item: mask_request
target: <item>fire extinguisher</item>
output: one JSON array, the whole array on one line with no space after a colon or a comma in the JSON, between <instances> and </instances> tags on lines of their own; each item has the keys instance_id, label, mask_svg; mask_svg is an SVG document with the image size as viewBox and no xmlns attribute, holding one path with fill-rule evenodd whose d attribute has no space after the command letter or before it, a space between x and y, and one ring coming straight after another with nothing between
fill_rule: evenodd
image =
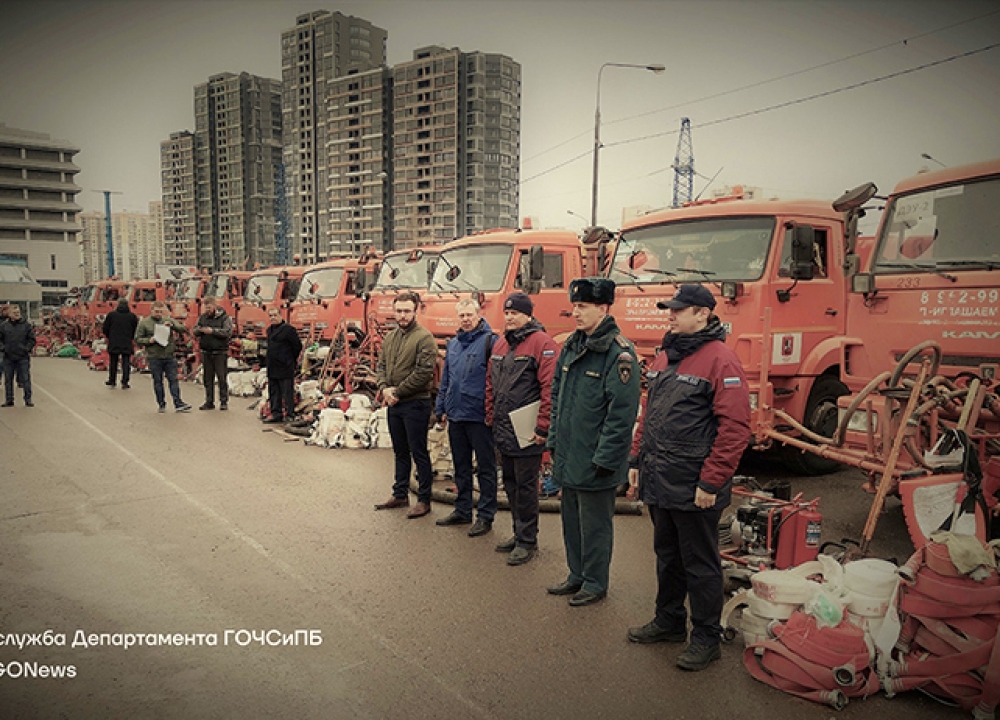
<instances>
[{"instance_id":1,"label":"fire extinguisher","mask_svg":"<svg viewBox=\"0 0 1000 720\"><path fill-rule=\"evenodd\" d=\"M775 560L775 568L782 569L797 566L816 559L819 550L822 521L821 515L813 504L794 506L786 506L782 511L782 518L780 522Z\"/></svg>"}]
</instances>

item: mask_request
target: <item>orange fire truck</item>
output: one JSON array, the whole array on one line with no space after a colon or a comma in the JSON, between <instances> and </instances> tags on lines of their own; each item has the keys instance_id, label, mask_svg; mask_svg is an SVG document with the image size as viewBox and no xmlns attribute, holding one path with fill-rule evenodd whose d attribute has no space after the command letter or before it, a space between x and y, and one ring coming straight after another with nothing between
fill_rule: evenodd
<instances>
[{"instance_id":1,"label":"orange fire truck","mask_svg":"<svg viewBox=\"0 0 1000 720\"><path fill-rule=\"evenodd\" d=\"M503 301L510 292L521 291L530 295L535 305L534 316L545 326L548 333L560 342L575 329L567 290L571 280L584 275L584 247L575 233L561 230L492 230L455 240L442 247L419 314L419 321L433 333L442 347L458 330L456 306L459 299L473 297L479 302L484 316L495 332L503 332Z\"/></svg>"},{"instance_id":2,"label":"orange fire truck","mask_svg":"<svg viewBox=\"0 0 1000 720\"><path fill-rule=\"evenodd\" d=\"M412 290L425 295L441 249L441 246L429 246L408 250L399 250L388 253L383 260L374 285L369 294L367 331L375 330L374 323L378 323L378 328L384 331L394 328L396 324L393 307L393 300L400 291Z\"/></svg>"},{"instance_id":3,"label":"orange fire truck","mask_svg":"<svg viewBox=\"0 0 1000 720\"><path fill-rule=\"evenodd\" d=\"M141 319L149 315L154 301L166 301L168 296L168 288L162 280L140 280L133 283L129 292L130 309Z\"/></svg>"},{"instance_id":4,"label":"orange fire truck","mask_svg":"<svg viewBox=\"0 0 1000 720\"><path fill-rule=\"evenodd\" d=\"M268 311L273 305L281 308L287 322L289 308L298 291L301 279L307 268L303 266L289 266L285 267L274 267L256 272L248 279L243 299L234 304L234 308L239 314L239 322L238 334L252 339L261 340L266 336L266 330L269 323Z\"/></svg>"},{"instance_id":5,"label":"orange fire truck","mask_svg":"<svg viewBox=\"0 0 1000 720\"><path fill-rule=\"evenodd\" d=\"M831 436L837 425L837 398L849 392L840 379L840 348L845 329L848 290L844 270L845 229L843 217L826 202L806 200L746 200L740 195L691 203L684 207L652 213L628 222L620 233L609 276L618 284L614 313L617 321L644 359L652 358L667 329L666 312L657 309L656 302L671 297L679 283L701 282L717 296L716 313L728 330L728 342L743 363L750 386L755 447L762 450L772 445L768 434L774 418L765 410L776 406L817 434ZM837 463L793 450L784 457L800 474L818 474L831 471Z\"/></svg>"},{"instance_id":6,"label":"orange fire truck","mask_svg":"<svg viewBox=\"0 0 1000 720\"><path fill-rule=\"evenodd\" d=\"M299 332L301 337L327 344L333 339L342 320L351 331L363 331L365 327L365 301L362 296L368 289L368 277L374 281L379 269L380 261L375 255L366 255L356 259L336 259L310 266L302 277L297 294L290 305L288 322ZM363 278L364 285L359 285L358 280ZM360 277L359 268L365 268Z\"/></svg>"},{"instance_id":7,"label":"orange fire truck","mask_svg":"<svg viewBox=\"0 0 1000 720\"><path fill-rule=\"evenodd\" d=\"M200 304L209 278L204 275L195 275L180 280L176 283L173 296L168 303L172 317L186 326L189 330L194 327L200 312Z\"/></svg>"}]
</instances>

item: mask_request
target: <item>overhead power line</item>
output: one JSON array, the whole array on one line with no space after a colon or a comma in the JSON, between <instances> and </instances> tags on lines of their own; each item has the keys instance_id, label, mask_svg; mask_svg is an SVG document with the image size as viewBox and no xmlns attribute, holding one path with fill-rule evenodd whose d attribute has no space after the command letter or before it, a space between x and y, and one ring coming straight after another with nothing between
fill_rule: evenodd
<instances>
[{"instance_id":1,"label":"overhead power line","mask_svg":"<svg viewBox=\"0 0 1000 720\"><path fill-rule=\"evenodd\" d=\"M802 69L794 71L768 79L670 106L608 121L604 124L610 125L668 111L721 97L794 77L898 46L907 44L911 41L949 30L959 26L978 21L1000 13L1000 9L985 14L912 36L876 47Z\"/></svg>"},{"instance_id":2,"label":"overhead power line","mask_svg":"<svg viewBox=\"0 0 1000 720\"><path fill-rule=\"evenodd\" d=\"M780 103L693 125L692 128L704 128L770 112L834 95L910 74L982 53L1000 47L1000 41L980 48L877 77ZM677 134L680 130L675 129L603 144L603 147L619 146ZM590 155L591 151L587 151L521 181L521 185L568 165Z\"/></svg>"},{"instance_id":3,"label":"overhead power line","mask_svg":"<svg viewBox=\"0 0 1000 720\"><path fill-rule=\"evenodd\" d=\"M735 120L757 115L827 97L917 72L985 52L1000 47L1000 42L945 58L859 82L769 106L697 124L693 127L702 128L721 124ZM668 135L676 134L678 129L609 143L604 146L608 147L629 144Z\"/></svg>"},{"instance_id":4,"label":"overhead power line","mask_svg":"<svg viewBox=\"0 0 1000 720\"><path fill-rule=\"evenodd\" d=\"M991 12L898 40L873 48L798 70L770 78L662 108L608 121L604 125L610 125L661 113L752 89L845 62L901 45L906 45L912 41L943 32L999 14L1000 10ZM587 129L559 143L522 160L522 162L529 162L590 134L591 130Z\"/></svg>"}]
</instances>

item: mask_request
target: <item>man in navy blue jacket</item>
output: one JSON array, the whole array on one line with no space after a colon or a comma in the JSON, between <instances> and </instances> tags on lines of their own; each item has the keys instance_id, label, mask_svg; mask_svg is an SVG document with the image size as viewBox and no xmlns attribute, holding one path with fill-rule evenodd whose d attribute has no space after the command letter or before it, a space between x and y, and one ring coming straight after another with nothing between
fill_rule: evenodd
<instances>
[{"instance_id":1,"label":"man in navy blue jacket","mask_svg":"<svg viewBox=\"0 0 1000 720\"><path fill-rule=\"evenodd\" d=\"M473 453L476 459L480 495L477 520L467 533L471 537L478 537L490 531L497 507L497 470L492 430L486 423L485 397L488 362L496 336L485 319L481 317L478 303L472 299L465 299L456 304L460 328L455 338L448 342L444 366L435 408L438 423L447 420L457 491L454 512L435 523L440 526L472 524L473 470Z\"/></svg>"}]
</instances>

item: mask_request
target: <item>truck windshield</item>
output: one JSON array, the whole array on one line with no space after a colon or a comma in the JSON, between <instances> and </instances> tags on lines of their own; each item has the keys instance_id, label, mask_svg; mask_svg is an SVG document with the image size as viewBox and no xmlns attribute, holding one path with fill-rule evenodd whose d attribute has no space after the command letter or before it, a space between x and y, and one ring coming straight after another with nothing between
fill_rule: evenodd
<instances>
[{"instance_id":1,"label":"truck windshield","mask_svg":"<svg viewBox=\"0 0 1000 720\"><path fill-rule=\"evenodd\" d=\"M437 259L437 255L432 253L424 253L419 259L412 262L408 262L409 253L404 253L399 255L389 256L384 260L375 286L375 290L427 288L427 272L428 262L432 262Z\"/></svg>"},{"instance_id":2,"label":"truck windshield","mask_svg":"<svg viewBox=\"0 0 1000 720\"><path fill-rule=\"evenodd\" d=\"M279 279L277 275L259 275L251 277L248 283L244 298L249 301L270 301L274 299L278 285Z\"/></svg>"},{"instance_id":3,"label":"truck windshield","mask_svg":"<svg viewBox=\"0 0 1000 720\"><path fill-rule=\"evenodd\" d=\"M218 274L212 276L204 292L205 297L213 297L220 299L225 298L228 285L229 276L224 274Z\"/></svg>"},{"instance_id":4,"label":"truck windshield","mask_svg":"<svg viewBox=\"0 0 1000 720\"><path fill-rule=\"evenodd\" d=\"M316 298L335 298L339 293L344 270L341 266L340 268L327 268L310 271L303 276L297 293L296 300L308 300Z\"/></svg>"},{"instance_id":5,"label":"truck windshield","mask_svg":"<svg viewBox=\"0 0 1000 720\"><path fill-rule=\"evenodd\" d=\"M200 283L200 279L196 278L189 278L181 281L177 286L174 297L175 300L191 300L196 299Z\"/></svg>"},{"instance_id":6,"label":"truck windshield","mask_svg":"<svg viewBox=\"0 0 1000 720\"><path fill-rule=\"evenodd\" d=\"M494 292L502 289L509 265L513 247L509 245L477 245L446 250L440 254L429 289L431 292L454 291L473 291Z\"/></svg>"},{"instance_id":7,"label":"truck windshield","mask_svg":"<svg viewBox=\"0 0 1000 720\"><path fill-rule=\"evenodd\" d=\"M874 273L911 272L913 267L922 272L943 268L953 271L1000 268L1000 178L994 178L926 190L892 198L886 209L873 266Z\"/></svg>"},{"instance_id":8,"label":"truck windshield","mask_svg":"<svg viewBox=\"0 0 1000 720\"><path fill-rule=\"evenodd\" d=\"M625 231L617 247L610 277L618 284L660 283L669 281L688 282L700 280L758 280L762 275L776 221L774 217L736 217L736 218L693 220Z\"/></svg>"},{"instance_id":9,"label":"truck windshield","mask_svg":"<svg viewBox=\"0 0 1000 720\"><path fill-rule=\"evenodd\" d=\"M93 301L97 289L96 286L86 286L81 295L81 302L89 302Z\"/></svg>"}]
</instances>

